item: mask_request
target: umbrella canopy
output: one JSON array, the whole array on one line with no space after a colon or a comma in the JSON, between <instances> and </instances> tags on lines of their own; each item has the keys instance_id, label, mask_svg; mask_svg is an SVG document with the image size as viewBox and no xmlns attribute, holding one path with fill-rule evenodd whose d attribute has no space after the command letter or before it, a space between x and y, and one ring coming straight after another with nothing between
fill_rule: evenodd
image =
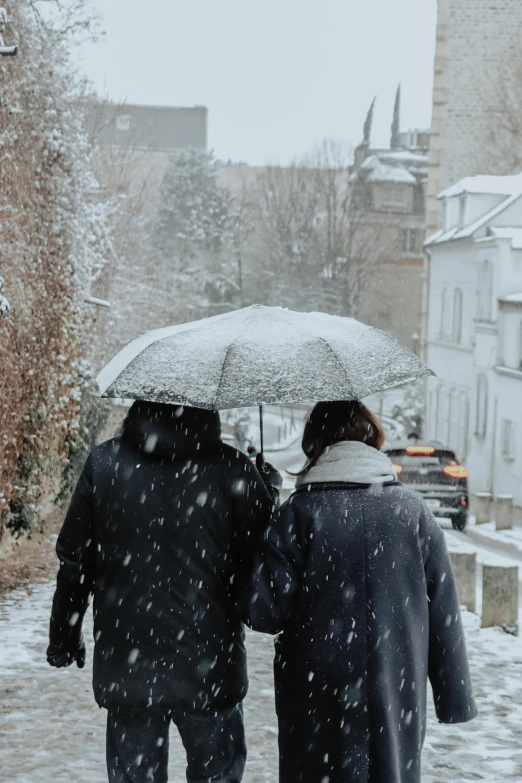
<instances>
[{"instance_id":1,"label":"umbrella canopy","mask_svg":"<svg viewBox=\"0 0 522 783\"><path fill-rule=\"evenodd\" d=\"M182 404L216 410L267 404L311 403L316 401L360 399L370 394L433 374L416 356L388 334L353 319L318 313L300 313L281 308L257 305L202 320L148 332L127 345L99 374L98 383L103 397L126 398Z\"/></svg>"}]
</instances>

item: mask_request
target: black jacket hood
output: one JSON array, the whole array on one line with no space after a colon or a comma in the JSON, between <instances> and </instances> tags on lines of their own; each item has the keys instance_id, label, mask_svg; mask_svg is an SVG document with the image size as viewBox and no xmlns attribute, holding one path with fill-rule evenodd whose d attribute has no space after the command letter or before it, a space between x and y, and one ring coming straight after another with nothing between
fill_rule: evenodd
<instances>
[{"instance_id":1,"label":"black jacket hood","mask_svg":"<svg viewBox=\"0 0 522 783\"><path fill-rule=\"evenodd\" d=\"M206 445L219 442L221 435L221 424L218 412L198 408L143 401L135 401L131 407L123 424L123 438L139 450L154 457L173 458L185 457L198 452Z\"/></svg>"}]
</instances>

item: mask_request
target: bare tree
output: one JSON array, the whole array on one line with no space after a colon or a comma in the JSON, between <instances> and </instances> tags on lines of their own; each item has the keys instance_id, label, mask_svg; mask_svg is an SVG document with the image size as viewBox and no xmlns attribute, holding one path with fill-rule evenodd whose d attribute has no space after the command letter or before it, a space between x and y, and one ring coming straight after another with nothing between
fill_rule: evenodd
<instances>
[{"instance_id":1,"label":"bare tree","mask_svg":"<svg viewBox=\"0 0 522 783\"><path fill-rule=\"evenodd\" d=\"M93 165L102 189L102 197L109 200L111 207L111 222L114 252L111 263L106 265L93 283L92 294L111 303L111 310L97 312L95 353L92 359L96 366L100 366L127 342L143 331L168 324L174 307L173 297L164 285L164 271L150 252L152 228L158 194L158 153L143 144L143 139L132 129L128 131L126 144L111 144L112 127L128 112L125 102L117 105L87 94L83 101L89 105L87 128L91 145L94 150Z\"/></svg>"},{"instance_id":2,"label":"bare tree","mask_svg":"<svg viewBox=\"0 0 522 783\"><path fill-rule=\"evenodd\" d=\"M314 172L303 163L294 163L288 167L273 165L267 166L259 176L256 187L256 198L261 241L266 254L265 269L265 288L269 303L298 307L310 307L317 281L316 223L321 206L314 180Z\"/></svg>"},{"instance_id":3,"label":"bare tree","mask_svg":"<svg viewBox=\"0 0 522 783\"><path fill-rule=\"evenodd\" d=\"M231 246L236 259L237 271L238 304L241 308L245 302L245 254L252 246L256 229L255 203L252 191L243 175L239 191L236 195L231 197L229 211L229 234Z\"/></svg>"},{"instance_id":4,"label":"bare tree","mask_svg":"<svg viewBox=\"0 0 522 783\"><path fill-rule=\"evenodd\" d=\"M394 243L380 226L369 219L362 191L351 172L351 151L335 142L325 141L302 161L287 168L276 166L268 167L259 181L259 204L263 234L270 258L269 270L273 278L272 293L276 300L292 306L322 308L331 313L352 316L357 316L362 296L377 282L377 270L394 255Z\"/></svg>"}]
</instances>

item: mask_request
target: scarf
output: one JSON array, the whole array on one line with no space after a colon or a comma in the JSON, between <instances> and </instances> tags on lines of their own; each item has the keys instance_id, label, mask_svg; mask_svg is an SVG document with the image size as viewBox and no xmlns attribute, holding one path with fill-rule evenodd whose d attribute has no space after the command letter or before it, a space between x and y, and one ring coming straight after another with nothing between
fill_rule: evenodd
<instances>
[{"instance_id":1,"label":"scarf","mask_svg":"<svg viewBox=\"0 0 522 783\"><path fill-rule=\"evenodd\" d=\"M396 475L390 460L386 455L372 447L358 441L340 441L327 448L312 468L305 474L299 476L296 482L296 488L313 483L336 482L344 482L368 485L380 485L396 480Z\"/></svg>"}]
</instances>

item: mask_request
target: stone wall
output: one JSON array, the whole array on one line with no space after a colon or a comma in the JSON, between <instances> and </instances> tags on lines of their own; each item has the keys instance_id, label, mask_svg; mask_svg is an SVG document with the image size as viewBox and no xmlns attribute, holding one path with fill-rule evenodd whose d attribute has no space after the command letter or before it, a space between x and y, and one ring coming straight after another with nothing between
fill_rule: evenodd
<instances>
[{"instance_id":1,"label":"stone wall","mask_svg":"<svg viewBox=\"0 0 522 783\"><path fill-rule=\"evenodd\" d=\"M495 90L488 90L488 86L510 57L519 55L522 38L522 0L438 0L438 20L435 65L428 193L428 236L440 227L440 212L436 197L442 189L464 177L484 173L505 173L488 170L488 157L484 154L487 137L492 129L492 115L495 109Z\"/></svg>"}]
</instances>

